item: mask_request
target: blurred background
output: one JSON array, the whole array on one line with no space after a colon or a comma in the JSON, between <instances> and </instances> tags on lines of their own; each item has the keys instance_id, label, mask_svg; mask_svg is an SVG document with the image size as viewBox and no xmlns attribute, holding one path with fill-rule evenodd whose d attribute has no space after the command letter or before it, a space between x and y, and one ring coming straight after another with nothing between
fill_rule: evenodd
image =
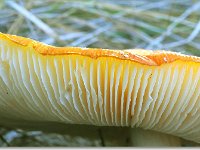
<instances>
[{"instance_id":1,"label":"blurred background","mask_svg":"<svg viewBox=\"0 0 200 150\"><path fill-rule=\"evenodd\" d=\"M31 38L45 43L57 46L69 46L90 47L116 49L124 49L141 48L154 50L161 49L174 51L190 55L200 56L200 0L75 0L25 0L0 0L0 32L18 35ZM126 129L117 128L112 130L101 128L94 132L97 132L94 137L89 139L81 136L71 136L66 132L61 134L55 133L51 133L40 131L28 131L3 127L0 127L0 146L87 146L129 146L129 137ZM181 146L199 146L198 144L189 142L185 140ZM124 137L119 139L116 133Z\"/></svg>"}]
</instances>

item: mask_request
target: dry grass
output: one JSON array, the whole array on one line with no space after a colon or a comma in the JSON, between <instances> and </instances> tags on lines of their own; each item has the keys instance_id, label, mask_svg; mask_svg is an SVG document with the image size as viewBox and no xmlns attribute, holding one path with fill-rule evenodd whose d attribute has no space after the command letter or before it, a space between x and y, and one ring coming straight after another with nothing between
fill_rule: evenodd
<instances>
[{"instance_id":1,"label":"dry grass","mask_svg":"<svg viewBox=\"0 0 200 150\"><path fill-rule=\"evenodd\" d=\"M57 1L53 0L29 0L0 0L0 32L20 35L38 40L50 44L58 46L69 46L92 47L97 47L115 49L129 49L133 48L160 49L170 50L192 55L200 56L200 1L196 0L139 0L85 0L61 0ZM3 143L6 147L6 139L2 136L0 141L3 140ZM6 132L1 135L5 135L12 131L1 129Z\"/></svg>"},{"instance_id":2,"label":"dry grass","mask_svg":"<svg viewBox=\"0 0 200 150\"><path fill-rule=\"evenodd\" d=\"M196 55L200 56L200 36L199 32L200 28L200 1L182 0L165 0L161 1L157 0L139 0L125 0L127 1L120 0L116 1L112 0L107 1L103 0L96 1L88 0L83 1L63 0L58 1L48 0L42 1L38 0L30 1L20 0L18 1L3 1L1 5L0 16L0 31L25 36L50 44L61 46L101 47L104 48L119 49L136 48L159 49L163 49L176 51L180 51L184 53Z\"/></svg>"}]
</instances>

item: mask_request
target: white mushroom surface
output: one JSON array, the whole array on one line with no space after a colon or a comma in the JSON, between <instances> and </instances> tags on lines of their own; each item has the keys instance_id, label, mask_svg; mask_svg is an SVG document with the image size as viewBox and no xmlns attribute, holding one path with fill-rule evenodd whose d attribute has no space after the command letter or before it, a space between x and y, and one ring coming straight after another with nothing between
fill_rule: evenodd
<instances>
[{"instance_id":1,"label":"white mushroom surface","mask_svg":"<svg viewBox=\"0 0 200 150\"><path fill-rule=\"evenodd\" d=\"M163 132L197 142L200 142L200 58L162 51L159 53L163 53L167 56L162 58L165 63L159 64L153 59L146 60L146 55L151 55L155 52L151 52L129 50L124 52L136 56L142 60L151 62L149 65L128 59L121 59L117 57L112 57L112 50L110 56L99 56L95 58L83 55L87 49L82 49L82 55L74 53L49 55L39 53L34 46L34 41L30 40L32 44L23 45L6 38L1 32L0 39L0 116L17 119L21 119L35 121L52 121L75 124L85 124L101 126L125 126L138 127ZM172 55L180 58L173 61L168 61ZM93 50L94 52L101 50ZM154 63L158 65L150 65Z\"/></svg>"}]
</instances>

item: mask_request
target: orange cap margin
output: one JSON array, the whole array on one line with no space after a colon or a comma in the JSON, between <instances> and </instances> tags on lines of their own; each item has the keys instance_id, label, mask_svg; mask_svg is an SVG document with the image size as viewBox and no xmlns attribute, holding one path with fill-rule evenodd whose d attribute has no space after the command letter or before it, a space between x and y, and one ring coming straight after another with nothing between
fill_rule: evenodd
<instances>
[{"instance_id":1,"label":"orange cap margin","mask_svg":"<svg viewBox=\"0 0 200 150\"><path fill-rule=\"evenodd\" d=\"M140 63L141 64L152 66L158 66L164 64L173 62L177 60L194 62L199 63L200 63L200 57L186 55L178 53L161 50L153 51L137 50L114 50L95 48L90 48L70 47L58 47L52 46L27 38L26 38L19 36L7 34L4 34L0 32L0 40L4 40L10 42L12 42L25 47L30 46L39 53L43 55L68 55L73 54L85 56L88 56L92 58L105 57L112 57L117 58L123 60L129 60Z\"/></svg>"}]
</instances>

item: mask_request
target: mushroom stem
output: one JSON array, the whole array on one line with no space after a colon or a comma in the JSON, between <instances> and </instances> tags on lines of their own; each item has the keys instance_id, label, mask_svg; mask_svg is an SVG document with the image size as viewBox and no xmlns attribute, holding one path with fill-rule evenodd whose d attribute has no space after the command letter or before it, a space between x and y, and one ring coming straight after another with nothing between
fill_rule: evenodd
<instances>
[{"instance_id":1,"label":"mushroom stem","mask_svg":"<svg viewBox=\"0 0 200 150\"><path fill-rule=\"evenodd\" d=\"M131 143L133 146L140 147L164 147L173 146L180 147L181 145L181 139L178 137L177 137L170 135L154 131L146 130L139 128L135 128L131 129Z\"/></svg>"}]
</instances>

